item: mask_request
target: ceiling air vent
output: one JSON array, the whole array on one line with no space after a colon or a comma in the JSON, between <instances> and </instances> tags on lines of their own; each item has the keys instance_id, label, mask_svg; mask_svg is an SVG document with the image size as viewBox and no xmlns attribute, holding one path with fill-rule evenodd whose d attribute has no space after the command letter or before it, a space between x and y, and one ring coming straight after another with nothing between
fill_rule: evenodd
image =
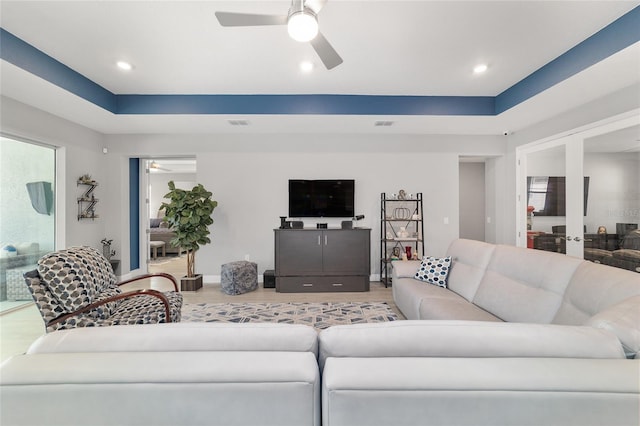
<instances>
[{"instance_id":1,"label":"ceiling air vent","mask_svg":"<svg viewBox=\"0 0 640 426\"><path fill-rule=\"evenodd\" d=\"M388 127L393 125L394 123L394 121L390 121L383 120L379 121L375 121L374 123L374 126L379 127Z\"/></svg>"},{"instance_id":2,"label":"ceiling air vent","mask_svg":"<svg viewBox=\"0 0 640 426\"><path fill-rule=\"evenodd\" d=\"M230 125L235 126L247 126L250 124L248 120L240 119L231 119L227 120Z\"/></svg>"}]
</instances>

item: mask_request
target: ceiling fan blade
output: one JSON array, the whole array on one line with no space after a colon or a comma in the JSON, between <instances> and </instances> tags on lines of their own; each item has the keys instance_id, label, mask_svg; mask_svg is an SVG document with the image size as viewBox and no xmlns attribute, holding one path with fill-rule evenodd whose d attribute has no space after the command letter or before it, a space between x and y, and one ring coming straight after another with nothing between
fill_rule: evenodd
<instances>
[{"instance_id":1,"label":"ceiling fan blade","mask_svg":"<svg viewBox=\"0 0 640 426\"><path fill-rule=\"evenodd\" d=\"M307 0L304 2L304 6L308 7L310 9L317 15L325 4L327 0Z\"/></svg>"},{"instance_id":2,"label":"ceiling fan blade","mask_svg":"<svg viewBox=\"0 0 640 426\"><path fill-rule=\"evenodd\" d=\"M214 12L220 24L225 27L244 26L254 26L277 25L285 25L287 22L287 15L273 15L253 14L226 12Z\"/></svg>"},{"instance_id":3,"label":"ceiling fan blade","mask_svg":"<svg viewBox=\"0 0 640 426\"><path fill-rule=\"evenodd\" d=\"M330 70L335 67L341 64L343 61L342 59L331 45L321 33L318 33L316 37L310 42L312 46L324 64L327 69Z\"/></svg>"}]
</instances>

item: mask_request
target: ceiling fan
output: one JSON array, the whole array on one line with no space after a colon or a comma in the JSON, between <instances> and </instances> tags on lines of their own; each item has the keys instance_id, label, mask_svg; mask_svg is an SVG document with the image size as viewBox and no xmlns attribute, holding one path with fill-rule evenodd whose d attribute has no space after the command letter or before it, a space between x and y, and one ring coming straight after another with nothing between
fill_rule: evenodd
<instances>
[{"instance_id":1,"label":"ceiling fan","mask_svg":"<svg viewBox=\"0 0 640 426\"><path fill-rule=\"evenodd\" d=\"M293 0L287 15L272 15L225 12L214 12L221 25L225 27L248 26L287 25L289 35L296 41L305 42L309 41L327 69L332 69L342 63L342 59L323 35L319 32L317 16L327 0Z\"/></svg>"}]
</instances>

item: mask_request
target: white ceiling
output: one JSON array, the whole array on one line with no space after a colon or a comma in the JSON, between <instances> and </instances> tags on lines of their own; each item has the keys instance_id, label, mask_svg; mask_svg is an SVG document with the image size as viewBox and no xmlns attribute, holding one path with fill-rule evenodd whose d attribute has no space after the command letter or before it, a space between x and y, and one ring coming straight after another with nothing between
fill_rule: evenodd
<instances>
[{"instance_id":1,"label":"white ceiling","mask_svg":"<svg viewBox=\"0 0 640 426\"><path fill-rule=\"evenodd\" d=\"M284 27L222 28L215 19L214 11L286 14L290 1L1 1L0 22L3 28L116 94L341 94L453 96L496 96L640 4L636 1L367 1L329 0L319 15L320 30L343 58L345 63L328 72L309 45L290 40ZM274 115L114 115L2 60L0 69L2 94L104 133L364 133L497 134L516 131L612 92L640 82L640 42L495 117L410 116ZM297 68L302 60L311 60L317 67L306 75ZM472 68L479 62L488 63L489 69L484 75L473 75ZM232 127L226 120L238 117L250 121L250 126ZM114 64L127 59L135 68L124 74ZM373 122L382 119L395 121L392 127L373 127Z\"/></svg>"}]
</instances>

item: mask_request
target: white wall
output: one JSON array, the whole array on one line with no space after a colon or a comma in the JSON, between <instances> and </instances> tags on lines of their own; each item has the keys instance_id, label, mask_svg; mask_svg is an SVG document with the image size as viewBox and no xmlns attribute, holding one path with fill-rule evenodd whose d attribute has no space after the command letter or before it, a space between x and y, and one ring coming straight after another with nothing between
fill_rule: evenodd
<instances>
[{"instance_id":1,"label":"white wall","mask_svg":"<svg viewBox=\"0 0 640 426\"><path fill-rule=\"evenodd\" d=\"M502 241L508 244L516 244L516 204L516 164L515 151L517 147L562 134L581 127L640 108L640 84L635 84L574 109L514 133L508 137L508 144L505 167L505 172L501 177L507 185L504 189L504 221L502 229L504 233ZM496 193L501 194L500 188L496 188Z\"/></svg>"},{"instance_id":2,"label":"white wall","mask_svg":"<svg viewBox=\"0 0 640 426\"><path fill-rule=\"evenodd\" d=\"M105 162L105 157L102 153L103 135L5 97L0 97L0 131L8 136L14 136L57 147L58 165L63 164L63 170L56 170L56 190L65 202L56 205L57 219L57 246L62 247L81 244L101 248L100 239L111 236L105 234L106 224L109 220L110 205L115 201L106 196L112 181L107 178L110 174ZM89 174L101 184L94 193L100 200L97 206L97 212L101 217L95 220L77 221L77 197L81 194L81 190L76 184L77 178L84 174ZM122 241L114 241L117 247Z\"/></svg>"},{"instance_id":3,"label":"white wall","mask_svg":"<svg viewBox=\"0 0 640 426\"><path fill-rule=\"evenodd\" d=\"M149 218L155 218L162 203L169 200L163 198L169 191L168 182L173 180L177 188L190 189L196 184L196 173L150 173L149 180L150 185L149 198Z\"/></svg>"},{"instance_id":4,"label":"white wall","mask_svg":"<svg viewBox=\"0 0 640 426\"><path fill-rule=\"evenodd\" d=\"M206 275L219 275L219 265L227 261L241 259L247 254L260 265L260 271L273 266L273 229L279 225L279 216L286 213L286 180L295 177L352 178L356 180L356 209L367 216L360 225L372 227L372 273L378 273L379 192L424 192L426 252L436 255L443 254L451 240L458 237L459 212L458 201L458 155L473 155L495 157L486 162L487 216L493 220L487 227L486 241L515 245L515 147L639 107L638 86L633 86L509 136L371 135L200 135L103 135L7 98L1 98L0 123L2 132L58 146L65 159L58 183L65 202L56 210L65 218L61 245L88 244L98 248L103 237L115 238L115 247L122 256L122 271L128 272L128 158L158 155L189 155L197 157L198 165L197 181L213 192L220 205L214 214L212 229L213 243L199 253L198 268ZM88 172L101 184L97 191L100 220L79 222L76 218L77 177ZM102 146L110 148L107 155L102 154ZM449 218L450 225L443 224L444 216Z\"/></svg>"},{"instance_id":5,"label":"white wall","mask_svg":"<svg viewBox=\"0 0 640 426\"><path fill-rule=\"evenodd\" d=\"M426 253L442 256L452 240L458 237L459 210L458 157L460 151L469 155L501 155L506 144L502 137L422 136L402 136L398 137L329 135L216 135L214 142L209 135L112 135L107 137L110 153L124 157L154 155L194 155L197 159L197 181L211 191L219 204L213 215L212 244L202 248L198 254L197 269L205 275L219 275L220 265L229 261L243 259L247 255L258 263L260 271L273 268L274 246L273 229L279 227L279 216L287 215L288 179L297 178L320 179L354 179L356 183L356 212L366 217L357 225L372 228L371 260L373 275L378 273L380 226L380 192L395 193L404 188L409 193L424 192ZM340 219L324 220L334 227L340 227ZM316 223L305 219L305 226L313 227ZM443 224L446 216L450 224Z\"/></svg>"}]
</instances>

